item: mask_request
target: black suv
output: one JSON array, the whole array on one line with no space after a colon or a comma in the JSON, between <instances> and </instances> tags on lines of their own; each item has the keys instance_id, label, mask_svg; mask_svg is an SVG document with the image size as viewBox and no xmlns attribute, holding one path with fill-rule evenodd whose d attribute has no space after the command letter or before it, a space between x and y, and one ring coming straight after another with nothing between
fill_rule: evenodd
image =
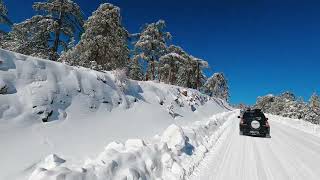
<instances>
[{"instance_id":1,"label":"black suv","mask_svg":"<svg viewBox=\"0 0 320 180\"><path fill-rule=\"evenodd\" d=\"M240 118L240 122L239 127L240 131L240 135L254 135L268 137L270 136L270 127L268 122L268 118L266 118L263 112L259 109L252 109L254 110L248 109L250 110L241 111L240 116L237 117Z\"/></svg>"}]
</instances>

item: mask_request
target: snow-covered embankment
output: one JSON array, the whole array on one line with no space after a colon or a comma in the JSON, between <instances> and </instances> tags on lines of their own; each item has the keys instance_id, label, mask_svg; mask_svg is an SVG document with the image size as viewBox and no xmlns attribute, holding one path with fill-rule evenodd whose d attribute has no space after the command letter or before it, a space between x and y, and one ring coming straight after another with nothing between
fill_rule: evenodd
<instances>
[{"instance_id":1,"label":"snow-covered embankment","mask_svg":"<svg viewBox=\"0 0 320 180\"><path fill-rule=\"evenodd\" d=\"M222 100L208 97L195 90L151 82L139 82L126 79L121 72L108 72L102 73L83 68L70 67L63 64L22 55L6 51L0 49L0 140L2 145L0 151L2 158L0 165L0 179L24 179L44 163L47 170L57 165L82 167L83 164L88 164L87 159L97 159L97 155L111 142L116 141L124 142L128 139L145 139L144 143L138 140L128 141L122 148L127 149L138 144L159 144L157 138L150 138L157 134L161 134L169 127L189 127L196 121L204 121L214 114L228 111L230 107ZM159 151L148 146L150 153L157 154L164 147L158 147ZM48 167L41 159L52 163ZM143 149L143 153L139 150L140 154L147 154ZM114 143L108 147L115 147ZM63 160L56 157L63 156ZM58 154L54 156L48 154ZM116 170L116 174L121 173ZM169 126L173 124L177 126Z\"/></svg>"}]
</instances>

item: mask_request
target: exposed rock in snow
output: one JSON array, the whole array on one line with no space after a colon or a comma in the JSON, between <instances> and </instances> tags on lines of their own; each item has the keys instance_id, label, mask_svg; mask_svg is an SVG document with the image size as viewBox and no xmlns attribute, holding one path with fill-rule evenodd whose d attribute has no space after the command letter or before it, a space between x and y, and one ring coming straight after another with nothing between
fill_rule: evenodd
<instances>
[{"instance_id":1,"label":"exposed rock in snow","mask_svg":"<svg viewBox=\"0 0 320 180\"><path fill-rule=\"evenodd\" d=\"M0 94L6 94L7 93L8 87L6 83L1 79L0 80Z\"/></svg>"},{"instance_id":2,"label":"exposed rock in snow","mask_svg":"<svg viewBox=\"0 0 320 180\"><path fill-rule=\"evenodd\" d=\"M50 154L52 155L47 156L44 160L42 167L46 169L49 169L54 168L64 163L65 161L65 160L61 158L54 154Z\"/></svg>"}]
</instances>

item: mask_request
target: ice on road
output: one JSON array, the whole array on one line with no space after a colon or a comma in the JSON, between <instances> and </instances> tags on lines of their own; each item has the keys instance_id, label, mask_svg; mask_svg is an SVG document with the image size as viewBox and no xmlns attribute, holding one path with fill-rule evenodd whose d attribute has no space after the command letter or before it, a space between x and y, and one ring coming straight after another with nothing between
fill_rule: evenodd
<instances>
[{"instance_id":1,"label":"ice on road","mask_svg":"<svg viewBox=\"0 0 320 180\"><path fill-rule=\"evenodd\" d=\"M225 137L222 143L214 148L194 172L189 179L192 180L226 180L230 179L245 180L303 180L320 180L320 138L315 136L279 123L274 119L270 119L271 129L271 138L264 138L245 136L239 136L238 120L235 117L229 128L227 129Z\"/></svg>"}]
</instances>

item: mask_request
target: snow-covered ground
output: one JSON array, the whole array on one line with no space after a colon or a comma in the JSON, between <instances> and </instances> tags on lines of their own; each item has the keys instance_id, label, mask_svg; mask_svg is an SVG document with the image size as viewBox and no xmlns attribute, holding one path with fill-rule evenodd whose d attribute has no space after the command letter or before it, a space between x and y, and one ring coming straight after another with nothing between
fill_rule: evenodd
<instances>
[{"instance_id":1,"label":"snow-covered ground","mask_svg":"<svg viewBox=\"0 0 320 180\"><path fill-rule=\"evenodd\" d=\"M239 121L235 116L229 119L233 122L228 124L231 125L226 128L225 135L220 139L220 143L215 146L215 148L211 149L204 161L199 165L188 179L191 180L224 180L228 179L247 180L302 180L300 179L316 180L320 179L320 166L318 165L320 160L320 146L319 125L312 125L308 122L301 120L297 120L270 115L269 116L271 127L271 138L264 138L245 136L240 136L238 126Z\"/></svg>"},{"instance_id":2,"label":"snow-covered ground","mask_svg":"<svg viewBox=\"0 0 320 180\"><path fill-rule=\"evenodd\" d=\"M67 176L71 179L85 176L89 179L121 176L138 176L146 172L145 176L149 179L159 177L183 177L191 171L204 155L205 149L209 148L212 140L209 136L218 136L219 130L227 119L228 113L218 115L209 120L213 114L229 111L230 107L223 101L203 95L194 90L152 82L139 82L127 80L120 72L110 72L102 73L82 68L75 68L59 63L38 59L6 51L0 49L0 153L1 157L0 166L0 179L27 179L32 172L32 179L55 179ZM132 167L128 164L120 162L132 162ZM179 172L173 175L169 172ZM167 143L168 149L163 145ZM118 141L123 143L114 143Z\"/></svg>"}]
</instances>

